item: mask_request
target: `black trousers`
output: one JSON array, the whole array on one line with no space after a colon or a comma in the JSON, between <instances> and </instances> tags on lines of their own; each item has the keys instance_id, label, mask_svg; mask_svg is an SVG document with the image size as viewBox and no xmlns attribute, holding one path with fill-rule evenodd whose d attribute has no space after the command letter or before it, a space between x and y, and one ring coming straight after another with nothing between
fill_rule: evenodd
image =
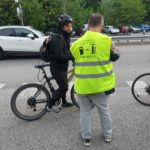
<instances>
[{"instance_id":1,"label":"black trousers","mask_svg":"<svg viewBox=\"0 0 150 150\"><path fill-rule=\"evenodd\" d=\"M49 105L50 107L55 104L55 102L59 100L61 97L64 104L66 101L66 93L68 89L67 76L67 69L61 70L63 69L53 67L52 65L50 68L50 69L52 76L56 81L58 85L58 89L55 90L52 95L52 99L49 103Z\"/></svg>"}]
</instances>

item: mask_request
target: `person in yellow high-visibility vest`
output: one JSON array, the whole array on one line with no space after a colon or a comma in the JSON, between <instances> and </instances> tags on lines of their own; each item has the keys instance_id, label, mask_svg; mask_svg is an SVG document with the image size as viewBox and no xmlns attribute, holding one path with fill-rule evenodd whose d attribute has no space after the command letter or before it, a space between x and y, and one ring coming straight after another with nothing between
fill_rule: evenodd
<instances>
[{"instance_id":1,"label":"person in yellow high-visibility vest","mask_svg":"<svg viewBox=\"0 0 150 150\"><path fill-rule=\"evenodd\" d=\"M105 142L111 142L112 134L112 124L111 117L108 104L109 95L115 91L115 75L113 69L112 61L116 61L120 56L118 50L112 41L110 37L105 35L101 33L103 26L104 21L103 17L99 14L94 14L90 16L88 23L88 30L83 36L73 43L71 49L71 53L74 58L74 68L75 66L74 74L75 72L74 89L78 97L80 108L80 122L82 134L82 137L86 146L90 146L91 136L91 125L90 121L91 117L91 110L93 103L97 107L100 117L102 129L102 132Z\"/></svg>"}]
</instances>

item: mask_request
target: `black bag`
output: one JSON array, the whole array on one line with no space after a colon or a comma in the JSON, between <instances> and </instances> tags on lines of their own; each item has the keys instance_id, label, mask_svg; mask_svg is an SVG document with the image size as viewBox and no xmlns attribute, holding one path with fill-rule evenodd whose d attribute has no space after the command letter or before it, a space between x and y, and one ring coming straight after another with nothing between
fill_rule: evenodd
<instances>
[{"instance_id":1,"label":"black bag","mask_svg":"<svg viewBox=\"0 0 150 150\"><path fill-rule=\"evenodd\" d=\"M46 62L50 62L50 59L52 54L50 54L50 48L51 36L49 36L49 37L45 39L40 49L40 56L42 60Z\"/></svg>"}]
</instances>

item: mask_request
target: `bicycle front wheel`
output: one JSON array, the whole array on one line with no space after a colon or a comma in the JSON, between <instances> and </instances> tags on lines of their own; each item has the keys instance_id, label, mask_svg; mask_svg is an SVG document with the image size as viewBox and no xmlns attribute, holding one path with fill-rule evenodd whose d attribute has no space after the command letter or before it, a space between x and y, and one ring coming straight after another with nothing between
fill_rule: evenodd
<instances>
[{"instance_id":1,"label":"bicycle front wheel","mask_svg":"<svg viewBox=\"0 0 150 150\"><path fill-rule=\"evenodd\" d=\"M49 93L47 89L46 88L39 84L33 83L28 83L30 84L26 84L17 89L12 96L11 101L11 108L14 114L21 119L25 120L30 121L36 120L40 118L47 112L46 108L48 100L52 99L51 98Z\"/></svg>"},{"instance_id":2,"label":"bicycle front wheel","mask_svg":"<svg viewBox=\"0 0 150 150\"><path fill-rule=\"evenodd\" d=\"M71 89L71 99L74 105L78 108L80 108L76 94L74 90L74 84Z\"/></svg>"},{"instance_id":3,"label":"bicycle front wheel","mask_svg":"<svg viewBox=\"0 0 150 150\"><path fill-rule=\"evenodd\" d=\"M150 106L150 73L145 73L147 74L143 74L136 78L133 83L131 89L133 97L140 103L147 106Z\"/></svg>"}]
</instances>

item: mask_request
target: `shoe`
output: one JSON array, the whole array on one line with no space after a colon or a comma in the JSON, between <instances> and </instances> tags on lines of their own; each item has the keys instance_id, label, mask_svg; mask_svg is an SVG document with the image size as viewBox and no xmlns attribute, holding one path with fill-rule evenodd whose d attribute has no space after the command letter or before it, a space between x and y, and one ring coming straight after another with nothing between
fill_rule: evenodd
<instances>
[{"instance_id":1,"label":"shoe","mask_svg":"<svg viewBox=\"0 0 150 150\"><path fill-rule=\"evenodd\" d=\"M63 107L54 105L51 107L47 106L47 112L53 112L58 113L63 109L61 108Z\"/></svg>"},{"instance_id":2,"label":"shoe","mask_svg":"<svg viewBox=\"0 0 150 150\"><path fill-rule=\"evenodd\" d=\"M74 105L72 103L66 102L62 104L62 107L72 107Z\"/></svg>"},{"instance_id":3,"label":"shoe","mask_svg":"<svg viewBox=\"0 0 150 150\"><path fill-rule=\"evenodd\" d=\"M110 143L112 140L111 136L104 136L104 140L106 143Z\"/></svg>"},{"instance_id":4,"label":"shoe","mask_svg":"<svg viewBox=\"0 0 150 150\"><path fill-rule=\"evenodd\" d=\"M84 145L86 146L90 146L91 144L91 140L89 139L84 139Z\"/></svg>"}]
</instances>

